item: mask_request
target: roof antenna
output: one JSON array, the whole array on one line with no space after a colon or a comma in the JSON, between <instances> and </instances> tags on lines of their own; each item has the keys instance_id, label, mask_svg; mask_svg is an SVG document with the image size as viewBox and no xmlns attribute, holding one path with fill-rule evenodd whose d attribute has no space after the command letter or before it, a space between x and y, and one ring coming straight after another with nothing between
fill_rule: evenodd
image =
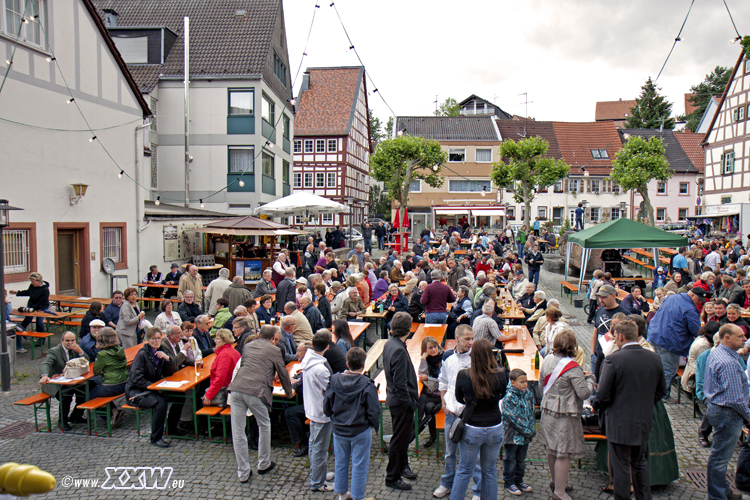
<instances>
[{"instance_id":1,"label":"roof antenna","mask_svg":"<svg viewBox=\"0 0 750 500\"><path fill-rule=\"evenodd\" d=\"M521 95L525 97L525 101L518 104L525 104L525 124L527 120L528 122L528 105L529 103L533 103L533 101L528 101L528 93L523 93L517 95L521 96ZM523 137L526 137L526 125L524 125L524 132Z\"/></svg>"}]
</instances>

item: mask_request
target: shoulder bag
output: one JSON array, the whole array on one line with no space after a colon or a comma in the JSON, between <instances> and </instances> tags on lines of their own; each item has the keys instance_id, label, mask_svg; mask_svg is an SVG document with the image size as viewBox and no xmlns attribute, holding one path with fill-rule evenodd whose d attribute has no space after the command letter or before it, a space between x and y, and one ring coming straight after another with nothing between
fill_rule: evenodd
<instances>
[{"instance_id":1,"label":"shoulder bag","mask_svg":"<svg viewBox=\"0 0 750 500\"><path fill-rule=\"evenodd\" d=\"M457 417L453 422L449 430L449 437L452 442L456 444L460 442L464 434L465 426L465 421L469 419L478 401L476 396L469 405L465 408L460 417Z\"/></svg>"}]
</instances>

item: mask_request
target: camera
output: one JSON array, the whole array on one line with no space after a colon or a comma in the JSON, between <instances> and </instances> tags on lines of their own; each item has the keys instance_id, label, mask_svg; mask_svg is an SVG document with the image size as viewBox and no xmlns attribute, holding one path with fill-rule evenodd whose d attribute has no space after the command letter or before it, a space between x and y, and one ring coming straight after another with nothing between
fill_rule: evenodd
<instances>
[{"instance_id":1,"label":"camera","mask_svg":"<svg viewBox=\"0 0 750 500\"><path fill-rule=\"evenodd\" d=\"M19 307L18 310L21 313L30 313L34 312L34 310L33 308L23 307Z\"/></svg>"}]
</instances>

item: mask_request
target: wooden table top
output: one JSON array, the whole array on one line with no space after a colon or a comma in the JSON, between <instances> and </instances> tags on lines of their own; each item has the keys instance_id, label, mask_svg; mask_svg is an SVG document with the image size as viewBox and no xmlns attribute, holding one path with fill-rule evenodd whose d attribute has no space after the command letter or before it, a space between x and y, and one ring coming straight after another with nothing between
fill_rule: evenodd
<instances>
[{"instance_id":1,"label":"wooden table top","mask_svg":"<svg viewBox=\"0 0 750 500\"><path fill-rule=\"evenodd\" d=\"M532 335L525 326L518 326L514 325L510 327L510 333L516 333L517 339L503 343L506 349L516 349L523 348L525 353L505 353L510 370L517 368L522 369L527 375L529 381L539 381L539 370L533 368L532 364L537 352L537 349L533 341ZM526 338L524 342L523 336L524 330L526 334Z\"/></svg>"},{"instance_id":2,"label":"wooden table top","mask_svg":"<svg viewBox=\"0 0 750 500\"><path fill-rule=\"evenodd\" d=\"M51 319L64 319L74 315L76 313L68 312L53 312L49 313L41 311L25 312L19 312L18 309L12 309L11 315L40 318Z\"/></svg>"},{"instance_id":3,"label":"wooden table top","mask_svg":"<svg viewBox=\"0 0 750 500\"><path fill-rule=\"evenodd\" d=\"M375 312L373 309L373 304L367 307L366 311L357 315L358 318L375 318L379 319L381 318L385 318L388 312L386 309L382 312Z\"/></svg>"},{"instance_id":4,"label":"wooden table top","mask_svg":"<svg viewBox=\"0 0 750 500\"><path fill-rule=\"evenodd\" d=\"M54 302L62 302L78 304L84 304L88 306L95 302L99 302L103 305L107 305L111 303L111 298L105 298L83 297L78 296L56 295L49 295L49 301Z\"/></svg>"},{"instance_id":5,"label":"wooden table top","mask_svg":"<svg viewBox=\"0 0 750 500\"><path fill-rule=\"evenodd\" d=\"M213 362L216 358L215 353L203 358L203 367L196 376L195 366L187 366L179 370L172 375L164 378L148 386L149 390L159 391L182 392L186 392L192 389L197 385L210 378L210 369ZM175 382L185 381L186 383L174 388L170 388L158 387L158 385L164 381Z\"/></svg>"},{"instance_id":6,"label":"wooden table top","mask_svg":"<svg viewBox=\"0 0 750 500\"><path fill-rule=\"evenodd\" d=\"M366 331L369 326L369 323L363 322L347 322L349 326L350 331L352 338L356 341L359 336Z\"/></svg>"},{"instance_id":7,"label":"wooden table top","mask_svg":"<svg viewBox=\"0 0 750 500\"><path fill-rule=\"evenodd\" d=\"M195 266L197 267L199 271L204 270L218 270L225 266L218 264L213 264L215 265L205 266ZM180 265L182 268L187 269L187 266L193 264L188 263Z\"/></svg>"},{"instance_id":8,"label":"wooden table top","mask_svg":"<svg viewBox=\"0 0 750 500\"><path fill-rule=\"evenodd\" d=\"M137 283L131 286L138 287L150 287L163 288L178 289L180 285L169 285L158 283ZM208 286L202 286L202 290L206 290Z\"/></svg>"},{"instance_id":9,"label":"wooden table top","mask_svg":"<svg viewBox=\"0 0 750 500\"><path fill-rule=\"evenodd\" d=\"M84 375L82 379L64 383L57 383L58 385L67 386L73 386L81 384L89 380L94 377L93 370L94 362L89 362L90 369L88 373ZM125 352L127 366L130 366L136 355L140 350L144 344L142 343L126 349ZM62 377L62 373L50 379L58 378Z\"/></svg>"}]
</instances>

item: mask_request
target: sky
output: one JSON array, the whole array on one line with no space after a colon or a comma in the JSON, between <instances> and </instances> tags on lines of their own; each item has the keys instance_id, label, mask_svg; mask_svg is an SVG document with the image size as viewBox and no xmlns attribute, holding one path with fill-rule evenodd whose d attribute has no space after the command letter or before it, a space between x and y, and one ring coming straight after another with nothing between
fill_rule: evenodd
<instances>
[{"instance_id":1,"label":"sky","mask_svg":"<svg viewBox=\"0 0 750 500\"><path fill-rule=\"evenodd\" d=\"M351 66L360 64L346 37L336 13L336 9L379 93L372 93L373 87L368 79L369 106L384 124L389 116L422 116L434 113L436 97L439 104L450 96L460 101L474 93L511 113L526 116L541 120L568 121L593 121L596 102L636 98L647 78L657 76L684 21L692 0L483 0L399 0L335 0L335 10L329 0L283 0L292 80L303 65L294 85L297 96L304 71L309 67ZM734 67L742 46L729 43L736 35L722 0L696 0L678 42L657 84L673 106L673 115L684 112L684 95L718 65ZM741 35L750 35L750 3L746 0L725 0Z\"/></svg>"}]
</instances>

